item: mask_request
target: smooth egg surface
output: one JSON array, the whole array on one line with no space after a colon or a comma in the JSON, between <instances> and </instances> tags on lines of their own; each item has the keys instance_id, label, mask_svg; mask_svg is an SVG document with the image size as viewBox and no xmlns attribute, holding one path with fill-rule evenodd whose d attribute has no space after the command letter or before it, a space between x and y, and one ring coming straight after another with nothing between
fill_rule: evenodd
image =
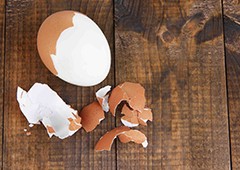
<instances>
[{"instance_id":1,"label":"smooth egg surface","mask_svg":"<svg viewBox=\"0 0 240 170\"><path fill-rule=\"evenodd\" d=\"M85 15L78 12L72 11L62 11L53 14L46 19L42 24L39 30L37 40L37 45L39 54L43 62L46 66L52 73L60 78L65 81L69 83L81 86L92 86L98 84L104 80L108 74L110 69L111 61L111 55L109 46L107 40L101 30L94 21Z\"/></svg>"}]
</instances>

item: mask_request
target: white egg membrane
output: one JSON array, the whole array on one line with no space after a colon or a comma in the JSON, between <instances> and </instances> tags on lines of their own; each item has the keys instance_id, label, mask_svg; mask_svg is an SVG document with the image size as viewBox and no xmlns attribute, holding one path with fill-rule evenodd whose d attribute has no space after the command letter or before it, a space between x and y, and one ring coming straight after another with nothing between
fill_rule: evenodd
<instances>
[{"instance_id":1,"label":"white egg membrane","mask_svg":"<svg viewBox=\"0 0 240 170\"><path fill-rule=\"evenodd\" d=\"M140 124L135 124L127 121L123 119L121 119L121 121L125 126L130 127L135 127L139 125Z\"/></svg>"},{"instance_id":2,"label":"white egg membrane","mask_svg":"<svg viewBox=\"0 0 240 170\"><path fill-rule=\"evenodd\" d=\"M53 134L54 135L62 139L63 139L74 134L77 130L73 131L69 130L69 126L70 122L69 122L68 118L76 119L77 111L73 109L68 105L58 96L56 92L52 90L49 86L45 84L35 83L28 92L24 91L22 88L18 87L17 92L17 100L19 103L20 108L22 112L30 124L39 124L41 121L45 127L50 126L54 129L55 133L48 133L51 138Z\"/></svg>"},{"instance_id":3,"label":"white egg membrane","mask_svg":"<svg viewBox=\"0 0 240 170\"><path fill-rule=\"evenodd\" d=\"M96 92L96 96L97 98L101 98L102 100L102 109L106 112L110 111L109 110L109 103L108 105L109 94L106 94L111 90L111 86L108 85L100 89Z\"/></svg>"},{"instance_id":4,"label":"white egg membrane","mask_svg":"<svg viewBox=\"0 0 240 170\"><path fill-rule=\"evenodd\" d=\"M58 73L57 76L62 79L72 84L83 86L92 86L97 84L103 81L106 77L110 69L111 60L110 49L107 41L104 35L98 26L91 19L84 15L80 13L75 13L72 20L73 26L66 29L61 33L57 41L56 48L56 54L51 54L51 56L54 66Z\"/></svg>"}]
</instances>

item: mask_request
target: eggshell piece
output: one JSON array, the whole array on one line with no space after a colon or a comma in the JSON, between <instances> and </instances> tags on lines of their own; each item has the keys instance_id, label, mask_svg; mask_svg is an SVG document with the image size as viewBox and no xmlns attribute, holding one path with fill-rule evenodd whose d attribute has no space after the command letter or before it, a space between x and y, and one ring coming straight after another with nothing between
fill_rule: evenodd
<instances>
[{"instance_id":1,"label":"eggshell piece","mask_svg":"<svg viewBox=\"0 0 240 170\"><path fill-rule=\"evenodd\" d=\"M140 112L136 110L133 110L130 108L125 104L123 107L121 113L125 116L121 117L121 121L125 126L132 127L138 126L140 124L145 126L148 124L146 123L148 120L152 121L152 114L151 109L147 108L145 108Z\"/></svg>"},{"instance_id":2,"label":"eggshell piece","mask_svg":"<svg viewBox=\"0 0 240 170\"><path fill-rule=\"evenodd\" d=\"M124 105L122 109L122 114L124 114L123 118L122 116L121 118L121 122L126 126L130 127L134 127L139 125L138 116L138 111L134 110L132 110L126 105Z\"/></svg>"},{"instance_id":3,"label":"eggshell piece","mask_svg":"<svg viewBox=\"0 0 240 170\"><path fill-rule=\"evenodd\" d=\"M100 138L100 139L97 143L95 147L96 152L97 151L101 151L105 150L110 151L111 149L112 144L114 140L118 135L130 130L131 129L125 126L121 126L119 127L118 127L108 132Z\"/></svg>"},{"instance_id":4,"label":"eggshell piece","mask_svg":"<svg viewBox=\"0 0 240 170\"><path fill-rule=\"evenodd\" d=\"M131 141L137 143L137 144L141 144L144 146L142 147L147 147L147 139L145 135L141 132L137 130L128 130L130 131L126 131L118 136L120 141L124 143L127 143Z\"/></svg>"},{"instance_id":5,"label":"eggshell piece","mask_svg":"<svg viewBox=\"0 0 240 170\"><path fill-rule=\"evenodd\" d=\"M22 112L27 119L29 123L34 124L38 124L41 122L46 128L49 136L52 137L54 135L62 139L63 139L74 134L77 130L81 128L81 124L80 123L81 119L78 115L77 111L73 109L62 100L48 85L39 83L35 83L28 92L24 91L22 88L18 87L17 92L17 99L19 103L20 108Z\"/></svg>"},{"instance_id":6,"label":"eggshell piece","mask_svg":"<svg viewBox=\"0 0 240 170\"><path fill-rule=\"evenodd\" d=\"M99 103L102 107L105 112L108 112L109 111L109 107L108 100L109 96L108 92L109 93L111 89L111 86L107 85L109 86L106 86L100 89L96 92L96 97Z\"/></svg>"},{"instance_id":7,"label":"eggshell piece","mask_svg":"<svg viewBox=\"0 0 240 170\"><path fill-rule=\"evenodd\" d=\"M80 117L82 118L82 123L81 121L83 128L87 131L85 132L89 132L95 129L98 124L105 118L103 109L97 101L94 102L86 106L82 109L80 113Z\"/></svg>"},{"instance_id":8,"label":"eggshell piece","mask_svg":"<svg viewBox=\"0 0 240 170\"><path fill-rule=\"evenodd\" d=\"M60 78L65 81L69 83L81 86L92 86L97 84L103 81L109 73L111 61L111 55L109 46L107 41L104 35L101 30L94 21L85 15L75 11L62 11L53 14L48 17L42 24L39 30L37 39L37 43L39 54L43 62L46 66L52 73Z\"/></svg>"},{"instance_id":9,"label":"eggshell piece","mask_svg":"<svg viewBox=\"0 0 240 170\"><path fill-rule=\"evenodd\" d=\"M140 111L144 109L146 101L145 94L145 90L140 84L136 83L128 82L126 82L121 85L120 86L125 93L127 94L128 98L128 103L132 109Z\"/></svg>"},{"instance_id":10,"label":"eggshell piece","mask_svg":"<svg viewBox=\"0 0 240 170\"><path fill-rule=\"evenodd\" d=\"M145 94L145 90L141 85L137 83L126 82L122 84L121 84L114 88L110 96L109 101L110 112L115 116L115 112L117 107L122 101L126 101L130 106L133 110L135 110L140 111L144 109L146 101Z\"/></svg>"},{"instance_id":11,"label":"eggshell piece","mask_svg":"<svg viewBox=\"0 0 240 170\"><path fill-rule=\"evenodd\" d=\"M145 108L139 112L138 113L138 117L143 120L145 120L148 121L146 120L152 121L153 119L152 112L150 108Z\"/></svg>"},{"instance_id":12,"label":"eggshell piece","mask_svg":"<svg viewBox=\"0 0 240 170\"><path fill-rule=\"evenodd\" d=\"M114 88L111 93L109 99L109 104L110 112L111 112L114 117L115 115L116 109L119 104L123 101L124 101L128 100L128 96L127 95L121 88L121 87L118 86Z\"/></svg>"}]
</instances>

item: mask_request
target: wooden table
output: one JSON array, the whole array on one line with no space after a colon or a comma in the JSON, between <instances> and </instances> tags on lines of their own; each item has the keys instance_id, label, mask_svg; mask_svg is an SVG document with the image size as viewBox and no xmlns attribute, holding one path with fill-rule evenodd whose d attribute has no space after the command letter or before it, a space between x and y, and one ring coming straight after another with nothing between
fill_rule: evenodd
<instances>
[{"instance_id":1,"label":"wooden table","mask_svg":"<svg viewBox=\"0 0 240 170\"><path fill-rule=\"evenodd\" d=\"M240 169L240 75L240 13L240 6L238 0L177 0L84 0L0 0L0 94L0 109L2 113L0 117L1 131L0 142L2 146L0 150L0 166L4 169L16 170L21 169L27 170L40 169L121 169L125 170L134 169L187 169L191 170L200 169ZM21 113L16 98L16 89L18 85L28 90L35 82L47 83L68 103L79 110L85 105L94 100L94 92L99 88L108 84L114 86L125 81L140 82L146 89L147 103L154 111L154 121L147 126L139 128L148 136L149 146L145 149L133 143L123 144L116 140L110 152L94 152L93 148L100 137L107 131L121 124L119 119L120 115L115 118L108 114L103 122L92 133L87 133L82 129L73 136L63 140L54 137L49 139L43 126L33 126L30 136L25 135L24 128L28 127L27 121ZM110 73L105 81L95 87L77 87L64 82L51 74L41 62L36 47L36 39L38 28L47 16L57 11L66 9L80 11L90 17L98 24L105 34L111 47L112 57L112 65Z\"/></svg>"}]
</instances>

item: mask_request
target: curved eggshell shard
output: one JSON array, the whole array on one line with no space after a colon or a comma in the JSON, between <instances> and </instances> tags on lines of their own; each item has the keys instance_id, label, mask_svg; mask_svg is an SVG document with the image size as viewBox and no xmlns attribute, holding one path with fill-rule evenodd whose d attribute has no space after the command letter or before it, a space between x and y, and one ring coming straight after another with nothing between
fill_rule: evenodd
<instances>
[{"instance_id":1,"label":"curved eggshell shard","mask_svg":"<svg viewBox=\"0 0 240 170\"><path fill-rule=\"evenodd\" d=\"M111 86L107 85L109 86L106 86L98 90L95 95L96 95L96 97L99 103L102 107L105 112L108 112L109 110L109 106L108 102L109 94L108 94L111 89Z\"/></svg>"},{"instance_id":2,"label":"curved eggshell shard","mask_svg":"<svg viewBox=\"0 0 240 170\"><path fill-rule=\"evenodd\" d=\"M101 151L105 150L110 151L112 144L114 140L118 135L130 130L131 129L125 126L120 126L122 127L118 127L108 132L100 138L100 139L97 143L95 147L96 152L97 151Z\"/></svg>"},{"instance_id":3,"label":"curved eggshell shard","mask_svg":"<svg viewBox=\"0 0 240 170\"><path fill-rule=\"evenodd\" d=\"M75 11L62 11L53 14L46 19L41 26L39 30L37 39L37 43L39 54L43 62L50 71L57 76L63 80L67 82L75 85L84 86L92 86L97 84L101 82L105 79L108 74L110 70L111 58L110 48L106 39L103 33L96 23L89 18L85 15Z\"/></svg>"},{"instance_id":4,"label":"curved eggshell shard","mask_svg":"<svg viewBox=\"0 0 240 170\"><path fill-rule=\"evenodd\" d=\"M126 82L122 84L121 84L114 88L110 96L109 101L110 112L111 112L114 117L115 115L116 109L119 104L123 101L127 101L127 102L132 109L135 110L140 111L144 109L146 101L145 94L145 90L141 85L137 83Z\"/></svg>"},{"instance_id":5,"label":"curved eggshell shard","mask_svg":"<svg viewBox=\"0 0 240 170\"><path fill-rule=\"evenodd\" d=\"M143 108L145 109L141 110L142 111L138 113L138 117L143 120L148 121L146 120L152 121L153 119L152 112L150 108Z\"/></svg>"},{"instance_id":6,"label":"curved eggshell shard","mask_svg":"<svg viewBox=\"0 0 240 170\"><path fill-rule=\"evenodd\" d=\"M46 128L49 136L54 135L62 139L63 139L72 135L79 129L81 128L81 120L78 115L77 111L73 109L68 105L58 96L56 92L51 89L48 85L39 83L35 83L28 92L25 91L18 86L17 93L17 99L19 103L20 108L22 112L27 119L29 123L34 124L39 124L40 121ZM72 123L72 122L74 122L74 127Z\"/></svg>"},{"instance_id":7,"label":"curved eggshell shard","mask_svg":"<svg viewBox=\"0 0 240 170\"><path fill-rule=\"evenodd\" d=\"M89 132L95 129L98 124L105 118L103 109L97 101L94 102L86 106L81 110L80 114L79 114L82 120L81 122L82 126L86 131L87 132Z\"/></svg>"},{"instance_id":8,"label":"curved eggshell shard","mask_svg":"<svg viewBox=\"0 0 240 170\"><path fill-rule=\"evenodd\" d=\"M124 143L127 143L131 141L137 143L137 144L141 144L144 146L142 147L147 147L147 139L145 135L141 132L137 130L131 130L127 131L123 133L118 136L120 141Z\"/></svg>"},{"instance_id":9,"label":"curved eggshell shard","mask_svg":"<svg viewBox=\"0 0 240 170\"><path fill-rule=\"evenodd\" d=\"M119 104L123 101L129 100L128 99L128 97L126 93L118 86L114 88L111 93L109 99L109 104L110 112L111 112L114 117L115 115L116 109Z\"/></svg>"},{"instance_id":10,"label":"curved eggshell shard","mask_svg":"<svg viewBox=\"0 0 240 170\"><path fill-rule=\"evenodd\" d=\"M121 118L121 122L126 126L130 127L134 127L139 125L138 116L138 111L132 110L125 104L122 109L122 112L121 113L125 115L122 117Z\"/></svg>"},{"instance_id":11,"label":"curved eggshell shard","mask_svg":"<svg viewBox=\"0 0 240 170\"><path fill-rule=\"evenodd\" d=\"M144 126L147 126L147 123L146 122L148 121L138 118L139 125L140 124Z\"/></svg>"},{"instance_id":12,"label":"curved eggshell shard","mask_svg":"<svg viewBox=\"0 0 240 170\"><path fill-rule=\"evenodd\" d=\"M140 112L136 110L133 110L130 108L125 104L123 107L121 113L125 116L121 117L121 121L125 126L132 127L138 126L140 124L146 126L147 126L147 123L145 123L149 120L152 121L152 114L151 109L147 108L145 108Z\"/></svg>"},{"instance_id":13,"label":"curved eggshell shard","mask_svg":"<svg viewBox=\"0 0 240 170\"><path fill-rule=\"evenodd\" d=\"M144 109L146 101L145 94L145 90L141 85L137 83L126 82L120 85L119 85L123 91L127 94L128 98L128 103L132 109L140 111Z\"/></svg>"}]
</instances>

